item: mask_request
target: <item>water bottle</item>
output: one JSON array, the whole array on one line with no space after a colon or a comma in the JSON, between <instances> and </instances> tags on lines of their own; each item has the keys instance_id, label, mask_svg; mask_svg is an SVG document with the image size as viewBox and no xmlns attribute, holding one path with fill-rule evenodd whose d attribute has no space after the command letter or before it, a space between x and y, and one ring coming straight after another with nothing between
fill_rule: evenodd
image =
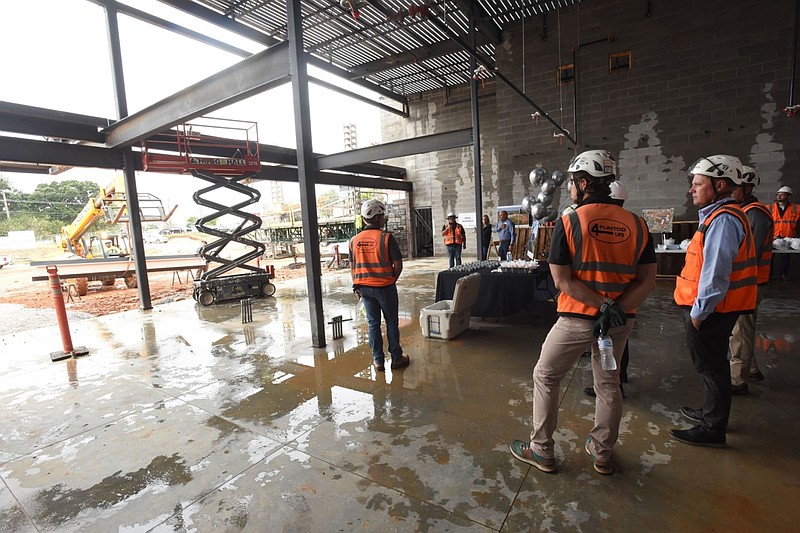
<instances>
[{"instance_id":1,"label":"water bottle","mask_svg":"<svg viewBox=\"0 0 800 533\"><path fill-rule=\"evenodd\" d=\"M600 355L602 368L607 371L613 371L617 369L617 365L614 356L612 340L610 336L601 334L597 339Z\"/></svg>"}]
</instances>

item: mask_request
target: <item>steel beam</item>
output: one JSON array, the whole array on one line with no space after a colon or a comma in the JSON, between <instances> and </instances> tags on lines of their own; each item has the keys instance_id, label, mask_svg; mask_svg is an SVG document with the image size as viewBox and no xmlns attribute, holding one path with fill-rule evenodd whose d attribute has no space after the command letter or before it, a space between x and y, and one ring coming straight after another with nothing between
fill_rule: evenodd
<instances>
[{"instance_id":1,"label":"steel beam","mask_svg":"<svg viewBox=\"0 0 800 533\"><path fill-rule=\"evenodd\" d=\"M122 168L122 160L120 151L103 148L64 143L0 136L0 161L4 161L56 165L118 169Z\"/></svg>"},{"instance_id":2,"label":"steel beam","mask_svg":"<svg viewBox=\"0 0 800 533\"><path fill-rule=\"evenodd\" d=\"M267 46L272 46L282 42L262 32L247 25L237 22L232 18L227 17L223 14L203 6L191 0L160 0L161 3L169 5L177 9L232 32L236 34Z\"/></svg>"},{"instance_id":3,"label":"steel beam","mask_svg":"<svg viewBox=\"0 0 800 533\"><path fill-rule=\"evenodd\" d=\"M287 43L282 43L250 57L204 80L182 90L139 112L123 119L105 129L107 146L115 147L129 146L166 129L268 90L289 81L289 47Z\"/></svg>"},{"instance_id":4,"label":"steel beam","mask_svg":"<svg viewBox=\"0 0 800 533\"><path fill-rule=\"evenodd\" d=\"M320 170L340 167L372 161L376 161L467 146L472 145L472 128L438 134L434 134L401 141L392 142L370 147L317 157L317 165Z\"/></svg>"},{"instance_id":5,"label":"steel beam","mask_svg":"<svg viewBox=\"0 0 800 533\"><path fill-rule=\"evenodd\" d=\"M98 131L109 124L108 119L75 114L42 108L0 101L0 131L56 138L60 138L98 143L104 143L105 137Z\"/></svg>"}]
</instances>

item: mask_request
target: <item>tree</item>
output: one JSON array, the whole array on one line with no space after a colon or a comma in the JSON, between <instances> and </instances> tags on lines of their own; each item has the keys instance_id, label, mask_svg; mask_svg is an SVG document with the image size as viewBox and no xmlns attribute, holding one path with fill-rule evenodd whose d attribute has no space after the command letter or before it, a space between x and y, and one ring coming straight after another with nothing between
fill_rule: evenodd
<instances>
[{"instance_id":1,"label":"tree","mask_svg":"<svg viewBox=\"0 0 800 533\"><path fill-rule=\"evenodd\" d=\"M28 212L38 211L41 217L54 221L58 221L61 225L66 225L73 221L90 199L98 193L99 187L95 182L89 181L67 180L63 181L54 181L48 184L40 184L36 188L26 199L29 205Z\"/></svg>"}]
</instances>

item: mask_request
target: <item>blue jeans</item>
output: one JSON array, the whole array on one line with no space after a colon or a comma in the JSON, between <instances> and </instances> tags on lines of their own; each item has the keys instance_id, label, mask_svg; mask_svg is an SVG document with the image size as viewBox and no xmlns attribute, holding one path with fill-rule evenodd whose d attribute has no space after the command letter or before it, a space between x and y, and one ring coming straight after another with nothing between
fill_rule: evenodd
<instances>
[{"instance_id":1,"label":"blue jeans","mask_svg":"<svg viewBox=\"0 0 800 533\"><path fill-rule=\"evenodd\" d=\"M500 245L498 250L498 254L501 261L505 261L507 258L507 256L511 242L510 240L500 240Z\"/></svg>"},{"instance_id":2,"label":"blue jeans","mask_svg":"<svg viewBox=\"0 0 800 533\"><path fill-rule=\"evenodd\" d=\"M455 265L462 265L461 257L462 247L464 245L458 244L448 244L447 248L449 263L449 267L451 268Z\"/></svg>"},{"instance_id":3,"label":"blue jeans","mask_svg":"<svg viewBox=\"0 0 800 533\"><path fill-rule=\"evenodd\" d=\"M399 306L396 284L385 287L375 287L361 286L360 291L368 322L368 339L375 362L380 365L384 364L383 340L381 329L381 311L386 322L386 328L389 351L391 355L392 363L400 363L403 357L403 351L400 345L399 322L398 310Z\"/></svg>"}]
</instances>

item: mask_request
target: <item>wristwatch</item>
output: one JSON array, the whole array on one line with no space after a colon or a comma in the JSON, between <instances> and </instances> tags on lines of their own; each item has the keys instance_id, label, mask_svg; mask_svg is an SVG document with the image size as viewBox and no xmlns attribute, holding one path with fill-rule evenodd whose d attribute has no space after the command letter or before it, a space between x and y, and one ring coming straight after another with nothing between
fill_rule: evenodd
<instances>
[{"instance_id":1,"label":"wristwatch","mask_svg":"<svg viewBox=\"0 0 800 533\"><path fill-rule=\"evenodd\" d=\"M615 301L609 298L606 298L600 308L600 312L601 314L605 312L611 305L615 304Z\"/></svg>"}]
</instances>

